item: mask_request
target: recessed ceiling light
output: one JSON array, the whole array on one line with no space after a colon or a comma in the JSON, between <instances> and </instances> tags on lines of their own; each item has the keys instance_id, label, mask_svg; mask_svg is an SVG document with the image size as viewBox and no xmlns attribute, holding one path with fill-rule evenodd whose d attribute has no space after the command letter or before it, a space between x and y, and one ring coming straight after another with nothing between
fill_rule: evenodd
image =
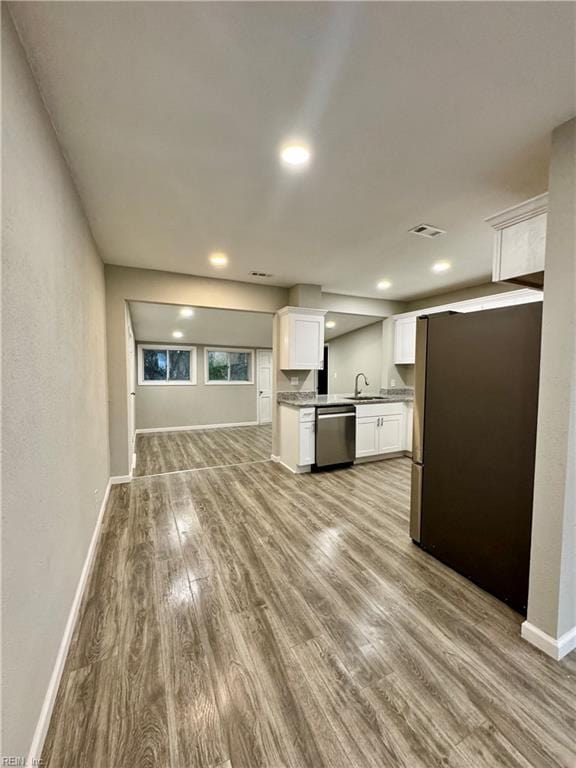
<instances>
[{"instance_id":1,"label":"recessed ceiling light","mask_svg":"<svg viewBox=\"0 0 576 768\"><path fill-rule=\"evenodd\" d=\"M225 253L221 252L214 252L209 256L209 260L212 265L216 267L223 267L227 265L228 261L228 257Z\"/></svg>"},{"instance_id":2,"label":"recessed ceiling light","mask_svg":"<svg viewBox=\"0 0 576 768\"><path fill-rule=\"evenodd\" d=\"M280 157L283 163L290 168L299 169L303 168L309 164L311 157L311 150L307 145L299 141L292 141L284 143L280 150Z\"/></svg>"},{"instance_id":3,"label":"recessed ceiling light","mask_svg":"<svg viewBox=\"0 0 576 768\"><path fill-rule=\"evenodd\" d=\"M446 261L440 261L435 263L432 267L432 271L436 273L441 273L450 270L451 266L450 262Z\"/></svg>"},{"instance_id":4,"label":"recessed ceiling light","mask_svg":"<svg viewBox=\"0 0 576 768\"><path fill-rule=\"evenodd\" d=\"M183 333L180 331L175 331L171 334L175 338L181 338L183 337Z\"/></svg>"},{"instance_id":5,"label":"recessed ceiling light","mask_svg":"<svg viewBox=\"0 0 576 768\"><path fill-rule=\"evenodd\" d=\"M336 322L332 320L328 320L330 321L326 321L325 326L326 324L326 328L332 329L333 328L336 326Z\"/></svg>"},{"instance_id":6,"label":"recessed ceiling light","mask_svg":"<svg viewBox=\"0 0 576 768\"><path fill-rule=\"evenodd\" d=\"M390 288L392 284L390 281L386 280L381 280L383 281L378 282L377 287L380 290L386 290Z\"/></svg>"},{"instance_id":7,"label":"recessed ceiling light","mask_svg":"<svg viewBox=\"0 0 576 768\"><path fill-rule=\"evenodd\" d=\"M185 307L187 308L182 308L180 311L180 316L184 318L189 318L193 316L195 311L191 308Z\"/></svg>"}]
</instances>

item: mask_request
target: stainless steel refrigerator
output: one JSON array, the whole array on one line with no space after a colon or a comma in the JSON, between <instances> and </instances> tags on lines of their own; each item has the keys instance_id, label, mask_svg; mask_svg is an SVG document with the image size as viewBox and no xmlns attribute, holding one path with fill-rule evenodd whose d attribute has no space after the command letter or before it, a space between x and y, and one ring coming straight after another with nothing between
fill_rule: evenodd
<instances>
[{"instance_id":1,"label":"stainless steel refrigerator","mask_svg":"<svg viewBox=\"0 0 576 768\"><path fill-rule=\"evenodd\" d=\"M538 396L542 307L540 302L465 314L448 313L419 317L417 323L410 535L420 547L524 615L527 603Z\"/></svg>"}]
</instances>

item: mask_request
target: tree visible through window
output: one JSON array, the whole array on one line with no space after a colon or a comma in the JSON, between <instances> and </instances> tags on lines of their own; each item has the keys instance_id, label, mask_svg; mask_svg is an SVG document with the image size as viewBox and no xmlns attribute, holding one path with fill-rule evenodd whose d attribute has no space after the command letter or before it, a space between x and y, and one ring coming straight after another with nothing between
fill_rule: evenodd
<instances>
[{"instance_id":1,"label":"tree visible through window","mask_svg":"<svg viewBox=\"0 0 576 768\"><path fill-rule=\"evenodd\" d=\"M186 350L169 350L169 380L190 380L190 351Z\"/></svg>"},{"instance_id":2,"label":"tree visible through window","mask_svg":"<svg viewBox=\"0 0 576 768\"><path fill-rule=\"evenodd\" d=\"M207 372L206 379L207 383L252 383L252 351L219 350L213 349L209 349L206 354L207 368Z\"/></svg>"},{"instance_id":3,"label":"tree visible through window","mask_svg":"<svg viewBox=\"0 0 576 768\"><path fill-rule=\"evenodd\" d=\"M140 353L140 384L152 383L163 384L188 384L195 383L195 347L189 347L185 348L156 345L142 345L139 347Z\"/></svg>"},{"instance_id":4,"label":"tree visible through window","mask_svg":"<svg viewBox=\"0 0 576 768\"><path fill-rule=\"evenodd\" d=\"M158 381L166 379L167 369L167 350L145 349L144 352L144 379L148 381Z\"/></svg>"}]
</instances>

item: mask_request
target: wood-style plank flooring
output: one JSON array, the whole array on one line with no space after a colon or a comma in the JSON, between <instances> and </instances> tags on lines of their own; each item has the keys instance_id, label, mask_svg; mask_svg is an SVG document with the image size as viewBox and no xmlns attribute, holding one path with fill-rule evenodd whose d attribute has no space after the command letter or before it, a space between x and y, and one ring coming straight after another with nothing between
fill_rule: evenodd
<instances>
[{"instance_id":1,"label":"wood-style plank flooring","mask_svg":"<svg viewBox=\"0 0 576 768\"><path fill-rule=\"evenodd\" d=\"M396 459L325 474L295 476L271 462L142 478L113 488L94 568L72 644L43 754L49 768L435 768L573 768L576 764L576 655L556 663L518 638L521 617L417 548L408 538L409 461Z\"/></svg>"},{"instance_id":2,"label":"wood-style plank flooring","mask_svg":"<svg viewBox=\"0 0 576 768\"><path fill-rule=\"evenodd\" d=\"M184 431L147 433L136 435L136 463L135 476L144 476L183 470L236 464L271 459L271 424L257 426Z\"/></svg>"}]
</instances>

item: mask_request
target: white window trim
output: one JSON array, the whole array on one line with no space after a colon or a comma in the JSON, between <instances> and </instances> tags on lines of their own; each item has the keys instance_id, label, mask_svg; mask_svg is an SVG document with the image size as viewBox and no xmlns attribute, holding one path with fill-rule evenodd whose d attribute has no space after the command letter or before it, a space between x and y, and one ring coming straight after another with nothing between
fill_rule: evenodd
<instances>
[{"instance_id":1,"label":"white window trim","mask_svg":"<svg viewBox=\"0 0 576 768\"><path fill-rule=\"evenodd\" d=\"M237 386L238 385L245 386L254 384L254 350L249 348L220 347L214 346L204 348L204 376L205 384L210 386L215 385ZM230 381L228 380L210 381L208 377L208 352L242 352L250 354L250 362L249 366L250 374L250 379L245 381Z\"/></svg>"},{"instance_id":2,"label":"white window trim","mask_svg":"<svg viewBox=\"0 0 576 768\"><path fill-rule=\"evenodd\" d=\"M197 347L189 345L154 344L138 343L138 382L139 386L192 386L197 384ZM190 380L144 380L144 363L143 350L146 349L190 351Z\"/></svg>"}]
</instances>

